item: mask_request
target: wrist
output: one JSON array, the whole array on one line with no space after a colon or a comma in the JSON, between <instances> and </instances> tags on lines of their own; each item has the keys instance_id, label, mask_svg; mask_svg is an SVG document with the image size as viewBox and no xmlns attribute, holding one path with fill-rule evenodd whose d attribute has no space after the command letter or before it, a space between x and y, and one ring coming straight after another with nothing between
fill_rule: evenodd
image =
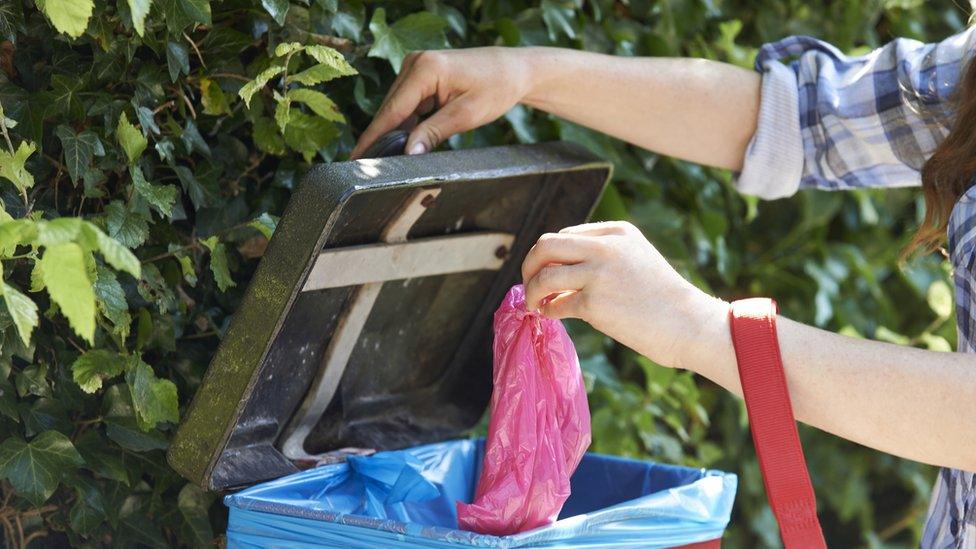
<instances>
[{"instance_id":1,"label":"wrist","mask_svg":"<svg viewBox=\"0 0 976 549\"><path fill-rule=\"evenodd\" d=\"M674 367L691 371L713 379L715 374L709 370L718 365L725 344L731 349L731 342L728 326L729 303L695 289L695 293L686 300L683 306L684 316L687 320L685 334L676 350Z\"/></svg>"},{"instance_id":2,"label":"wrist","mask_svg":"<svg viewBox=\"0 0 976 549\"><path fill-rule=\"evenodd\" d=\"M731 335L729 319L730 303L708 295L710 302L702 302L699 307L696 322L695 344L689 347L683 355L683 361L680 367L697 373L737 395L742 395L737 362Z\"/></svg>"},{"instance_id":3,"label":"wrist","mask_svg":"<svg viewBox=\"0 0 976 549\"><path fill-rule=\"evenodd\" d=\"M519 102L524 105L536 109L547 110L546 105L551 96L552 82L554 73L550 70L554 67L561 66L565 69L565 50L549 47L527 47L519 49L520 63L526 76L525 90Z\"/></svg>"}]
</instances>

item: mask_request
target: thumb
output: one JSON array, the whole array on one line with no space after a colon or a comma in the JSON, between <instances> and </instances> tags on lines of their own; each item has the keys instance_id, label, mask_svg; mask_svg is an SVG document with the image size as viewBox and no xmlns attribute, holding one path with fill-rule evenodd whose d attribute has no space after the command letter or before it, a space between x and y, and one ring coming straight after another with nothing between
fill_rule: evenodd
<instances>
[{"instance_id":1,"label":"thumb","mask_svg":"<svg viewBox=\"0 0 976 549\"><path fill-rule=\"evenodd\" d=\"M423 154L431 151L452 135L469 130L480 124L475 114L473 98L460 97L448 103L414 128L408 138L406 148L407 154Z\"/></svg>"},{"instance_id":2,"label":"thumb","mask_svg":"<svg viewBox=\"0 0 976 549\"><path fill-rule=\"evenodd\" d=\"M581 318L582 314L582 303L584 298L581 291L574 291L572 292L565 292L557 295L547 302L541 304L540 311L543 316L552 319Z\"/></svg>"}]
</instances>

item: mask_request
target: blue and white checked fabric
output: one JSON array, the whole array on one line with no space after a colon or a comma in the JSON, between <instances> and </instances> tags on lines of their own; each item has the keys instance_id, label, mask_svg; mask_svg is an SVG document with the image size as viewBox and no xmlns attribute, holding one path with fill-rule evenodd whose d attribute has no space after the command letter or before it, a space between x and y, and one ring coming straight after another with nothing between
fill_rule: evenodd
<instances>
[{"instance_id":1,"label":"blue and white checked fabric","mask_svg":"<svg viewBox=\"0 0 976 549\"><path fill-rule=\"evenodd\" d=\"M896 187L920 185L920 169L949 131L953 120L951 101L957 83L976 45L976 29L972 28L933 45L900 38L862 57L847 57L833 46L809 37L790 37L762 47L755 66L764 74L758 126L747 152L743 170L736 178L739 191L769 199L789 196L805 186L833 190L867 187ZM976 548L976 473L943 468L935 485L922 542L924 548ZM959 352L976 352L976 185L957 202L950 216L948 230L950 255L954 271Z\"/></svg>"}]
</instances>

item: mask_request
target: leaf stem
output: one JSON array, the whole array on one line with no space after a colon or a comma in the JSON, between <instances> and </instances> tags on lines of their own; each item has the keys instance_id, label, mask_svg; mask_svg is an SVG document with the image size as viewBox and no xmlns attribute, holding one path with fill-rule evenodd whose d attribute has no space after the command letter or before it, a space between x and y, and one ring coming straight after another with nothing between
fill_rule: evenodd
<instances>
[{"instance_id":1,"label":"leaf stem","mask_svg":"<svg viewBox=\"0 0 976 549\"><path fill-rule=\"evenodd\" d=\"M190 44L195 52L202 66L205 70L207 68L200 51L197 45L188 34L184 30L183 36Z\"/></svg>"},{"instance_id":2,"label":"leaf stem","mask_svg":"<svg viewBox=\"0 0 976 549\"><path fill-rule=\"evenodd\" d=\"M158 114L162 111L169 108L172 108L175 104L173 100L170 100L160 105L155 109L154 108L153 113L154 115Z\"/></svg>"},{"instance_id":3,"label":"leaf stem","mask_svg":"<svg viewBox=\"0 0 976 549\"><path fill-rule=\"evenodd\" d=\"M216 78L227 78L241 81L245 82L249 82L251 80L246 76L233 73L223 72L218 72L210 75L211 77Z\"/></svg>"},{"instance_id":4,"label":"leaf stem","mask_svg":"<svg viewBox=\"0 0 976 549\"><path fill-rule=\"evenodd\" d=\"M183 91L182 87L178 86L176 89L180 97L187 106L190 112L193 119L197 119L197 115L195 109L192 104L192 103L187 97Z\"/></svg>"}]
</instances>

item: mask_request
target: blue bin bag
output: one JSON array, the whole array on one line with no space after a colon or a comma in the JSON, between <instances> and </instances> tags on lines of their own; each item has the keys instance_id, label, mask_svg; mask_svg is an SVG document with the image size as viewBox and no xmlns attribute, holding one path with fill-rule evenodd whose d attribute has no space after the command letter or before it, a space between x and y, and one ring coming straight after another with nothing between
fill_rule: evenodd
<instances>
[{"instance_id":1,"label":"blue bin bag","mask_svg":"<svg viewBox=\"0 0 976 549\"><path fill-rule=\"evenodd\" d=\"M230 509L227 536L228 547L342 547L346 548L475 546L480 547L673 547L720 538L729 520L737 484L736 475L587 453L571 480L572 493L555 524L509 536L484 535L457 529L455 500L472 501L483 455L483 440L456 440L392 452L381 452L369 457L351 457L345 462L303 471L226 496L224 502Z\"/></svg>"}]
</instances>

